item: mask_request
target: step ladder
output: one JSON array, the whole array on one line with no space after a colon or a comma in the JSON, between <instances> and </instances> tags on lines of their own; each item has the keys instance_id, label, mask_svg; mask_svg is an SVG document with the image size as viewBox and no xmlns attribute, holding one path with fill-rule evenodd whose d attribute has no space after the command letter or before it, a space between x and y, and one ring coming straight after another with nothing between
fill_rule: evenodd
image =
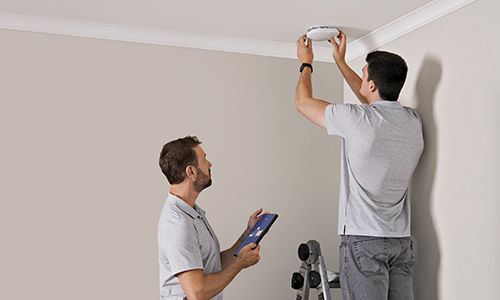
<instances>
[{"instance_id":1,"label":"step ladder","mask_svg":"<svg viewBox=\"0 0 500 300\"><path fill-rule=\"evenodd\" d=\"M298 249L298 254L299 258L302 262L300 266L299 271L292 274L291 285L292 289L297 290L296 300L308 300L310 289L316 288L319 300L333 300L330 290L332 288L340 288L339 273L327 271L323 255L322 257L319 241L311 240L306 243L301 244Z\"/></svg>"}]
</instances>

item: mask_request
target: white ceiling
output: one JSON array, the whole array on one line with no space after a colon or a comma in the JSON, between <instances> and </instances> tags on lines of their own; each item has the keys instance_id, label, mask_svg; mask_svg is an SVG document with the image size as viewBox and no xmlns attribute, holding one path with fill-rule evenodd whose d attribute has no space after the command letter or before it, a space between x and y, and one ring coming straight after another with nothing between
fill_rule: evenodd
<instances>
[{"instance_id":1,"label":"white ceiling","mask_svg":"<svg viewBox=\"0 0 500 300\"><path fill-rule=\"evenodd\" d=\"M270 41L292 42L310 26L324 23L346 27L346 33L356 38L418 8L431 0L384 0L326 1L312 0L303 1L275 0L271 1L261 0L244 1L226 0L196 1L181 0L59 0L1 0L0 5L0 12L70 19L136 26L136 27L157 28L175 31L227 36Z\"/></svg>"},{"instance_id":2,"label":"white ceiling","mask_svg":"<svg viewBox=\"0 0 500 300\"><path fill-rule=\"evenodd\" d=\"M205 1L133 0L0 0L0 28L46 32L160 44L245 53L287 57L293 56L293 46L297 37L312 25L325 24L334 25L345 31L350 41L363 41L364 48L373 48L423 25L475 0L385 0L321 1L317 0L303 1L278 0L270 1L257 0L249 1L219 0ZM373 36L377 31L380 36Z\"/></svg>"}]
</instances>

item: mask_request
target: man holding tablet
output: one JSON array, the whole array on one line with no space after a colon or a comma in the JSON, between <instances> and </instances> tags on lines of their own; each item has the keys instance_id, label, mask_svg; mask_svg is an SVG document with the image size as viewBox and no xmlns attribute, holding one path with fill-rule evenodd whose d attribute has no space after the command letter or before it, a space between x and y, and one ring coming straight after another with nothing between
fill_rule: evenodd
<instances>
[{"instance_id":1,"label":"man holding tablet","mask_svg":"<svg viewBox=\"0 0 500 300\"><path fill-rule=\"evenodd\" d=\"M212 182L210 173L211 163L206 158L206 154L200 146L201 142L196 137L189 136L169 142L164 145L159 158L160 167L170 184L170 192L162 210L158 227L158 236L160 275L160 299L165 300L181 300L186 298L190 300L205 299L223 300L222 291L240 271L257 263L260 259L260 247L254 243L250 243L241 249L236 257L234 254L239 245L262 216L262 209L258 210L250 216L245 232L231 248L221 252L218 240L206 217L205 212L196 203L197 198L201 191L210 186Z\"/></svg>"}]
</instances>

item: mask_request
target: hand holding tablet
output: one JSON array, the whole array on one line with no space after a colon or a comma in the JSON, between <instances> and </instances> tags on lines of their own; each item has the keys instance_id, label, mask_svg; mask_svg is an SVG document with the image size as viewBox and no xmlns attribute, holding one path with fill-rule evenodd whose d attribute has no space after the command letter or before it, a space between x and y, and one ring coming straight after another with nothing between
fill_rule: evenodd
<instances>
[{"instance_id":1,"label":"hand holding tablet","mask_svg":"<svg viewBox=\"0 0 500 300\"><path fill-rule=\"evenodd\" d=\"M234 256L237 256L240 250L244 247L250 243L254 243L258 245L258 244L278 217L278 214L263 214L253 227L248 235L245 239L238 247L234 253Z\"/></svg>"}]
</instances>

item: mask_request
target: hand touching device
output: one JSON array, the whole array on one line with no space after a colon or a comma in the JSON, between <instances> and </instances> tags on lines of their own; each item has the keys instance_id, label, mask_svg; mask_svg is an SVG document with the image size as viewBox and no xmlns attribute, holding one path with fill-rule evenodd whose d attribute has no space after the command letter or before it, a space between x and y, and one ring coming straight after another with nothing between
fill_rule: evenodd
<instances>
[{"instance_id":1,"label":"hand touching device","mask_svg":"<svg viewBox=\"0 0 500 300\"><path fill-rule=\"evenodd\" d=\"M240 245L239 245L234 253L234 256L237 256L240 250L244 247L250 243L258 244L278 217L278 214L263 214L251 230L250 233Z\"/></svg>"}]
</instances>

